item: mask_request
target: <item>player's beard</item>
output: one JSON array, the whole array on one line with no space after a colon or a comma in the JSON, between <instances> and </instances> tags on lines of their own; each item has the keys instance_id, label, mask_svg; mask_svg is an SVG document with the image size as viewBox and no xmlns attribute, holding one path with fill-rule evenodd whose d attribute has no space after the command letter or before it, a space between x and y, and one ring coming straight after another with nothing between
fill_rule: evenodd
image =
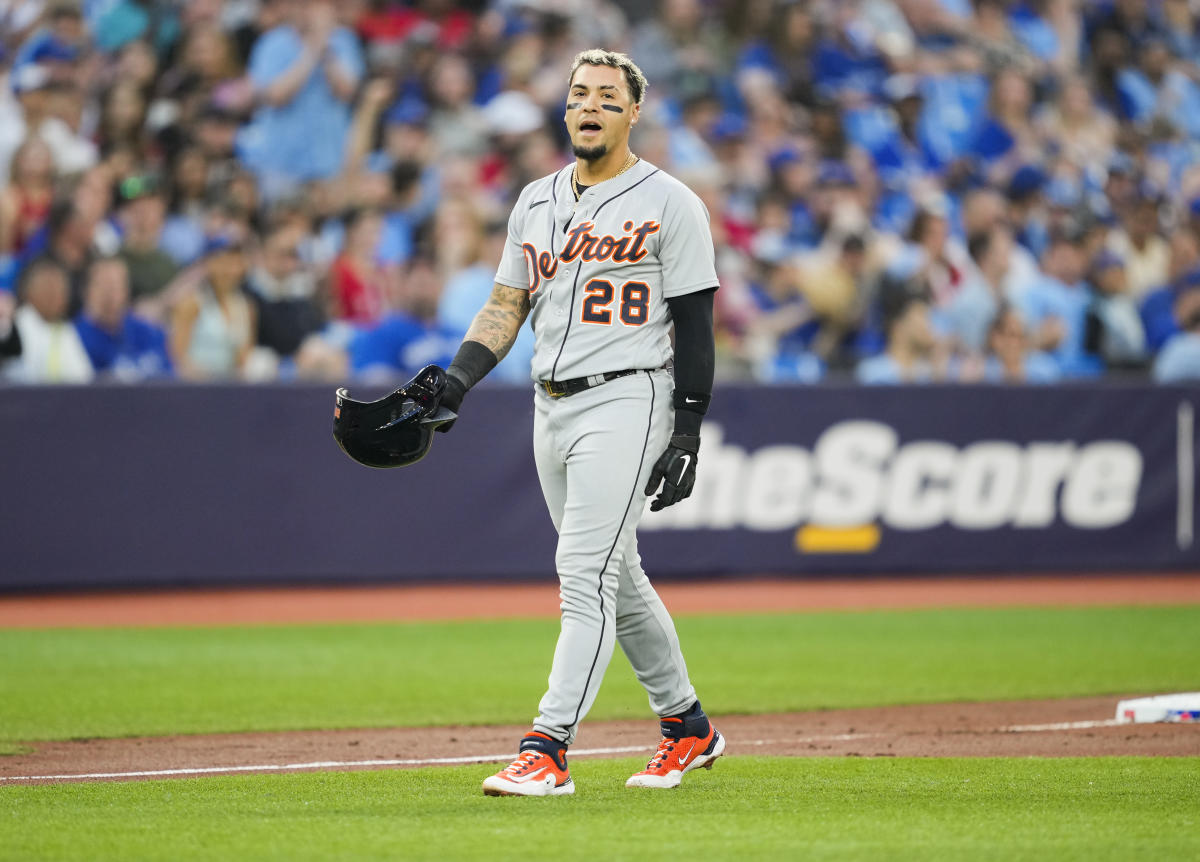
<instances>
[{"instance_id":1,"label":"player's beard","mask_svg":"<svg viewBox=\"0 0 1200 862\"><path fill-rule=\"evenodd\" d=\"M592 163L604 157L608 152L607 144L603 143L595 146L589 147L573 144L573 154L578 158L590 163Z\"/></svg>"}]
</instances>

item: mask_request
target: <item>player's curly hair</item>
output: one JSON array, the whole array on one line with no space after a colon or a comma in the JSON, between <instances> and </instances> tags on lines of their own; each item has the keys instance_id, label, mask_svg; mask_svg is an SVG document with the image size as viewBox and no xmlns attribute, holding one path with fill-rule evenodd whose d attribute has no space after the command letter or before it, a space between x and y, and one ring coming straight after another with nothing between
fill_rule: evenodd
<instances>
[{"instance_id":1,"label":"player's curly hair","mask_svg":"<svg viewBox=\"0 0 1200 862\"><path fill-rule=\"evenodd\" d=\"M641 105L648 87L648 82L641 70L632 59L623 53L594 48L580 52L574 59L568 80L569 85L573 80L575 74L581 65L607 66L620 69L625 77L633 103Z\"/></svg>"}]
</instances>

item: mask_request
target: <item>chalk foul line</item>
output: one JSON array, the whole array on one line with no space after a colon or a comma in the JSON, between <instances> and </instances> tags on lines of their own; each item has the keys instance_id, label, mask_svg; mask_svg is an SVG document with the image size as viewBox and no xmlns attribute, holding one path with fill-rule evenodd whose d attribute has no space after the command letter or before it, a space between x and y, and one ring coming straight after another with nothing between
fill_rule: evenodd
<instances>
[{"instance_id":1,"label":"chalk foul line","mask_svg":"<svg viewBox=\"0 0 1200 862\"><path fill-rule=\"evenodd\" d=\"M374 759L343 761L318 761L282 764L195 767L153 770L18 776L0 776L0 782L88 780L108 779L170 777L217 774L230 774L247 772L264 773L319 769L341 769L398 766L445 766L509 761L514 755L510 752L502 754L485 754L457 757ZM1114 719L1019 725L997 728L993 732L1019 733L1087 729L1115 726L1123 723ZM843 733L790 738L786 740L738 740L737 747L860 740L891 735L883 733ZM638 745L573 750L572 757L631 754L653 750L654 746Z\"/></svg>"},{"instance_id":2,"label":"chalk foul line","mask_svg":"<svg viewBox=\"0 0 1200 862\"><path fill-rule=\"evenodd\" d=\"M1126 723L1115 719L1108 719L1104 720L1096 720L1013 726L999 729L1003 732L1032 732L1085 729L1115 726Z\"/></svg>"}]
</instances>

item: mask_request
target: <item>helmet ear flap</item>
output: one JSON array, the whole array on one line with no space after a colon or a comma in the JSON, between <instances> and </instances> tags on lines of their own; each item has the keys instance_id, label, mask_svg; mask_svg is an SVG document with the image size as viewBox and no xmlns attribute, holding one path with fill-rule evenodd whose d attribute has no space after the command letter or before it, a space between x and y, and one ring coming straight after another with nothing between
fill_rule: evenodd
<instances>
[{"instance_id":1,"label":"helmet ear flap","mask_svg":"<svg viewBox=\"0 0 1200 862\"><path fill-rule=\"evenodd\" d=\"M375 401L365 402L353 399L344 387L336 391L333 434L337 443L348 456L362 465L378 468L406 466L422 459L432 446L433 432L438 426L457 419L455 412L439 406L447 381L444 369L431 365L424 368L407 383L390 394Z\"/></svg>"}]
</instances>

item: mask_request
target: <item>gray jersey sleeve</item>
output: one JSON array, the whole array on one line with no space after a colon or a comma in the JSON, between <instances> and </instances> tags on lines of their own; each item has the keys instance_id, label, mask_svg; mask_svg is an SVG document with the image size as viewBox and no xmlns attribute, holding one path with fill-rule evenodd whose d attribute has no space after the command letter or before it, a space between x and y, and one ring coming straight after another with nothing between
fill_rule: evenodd
<instances>
[{"instance_id":1,"label":"gray jersey sleeve","mask_svg":"<svg viewBox=\"0 0 1200 862\"><path fill-rule=\"evenodd\" d=\"M660 229L659 256L661 262L664 296L674 297L719 285L715 267L715 251L709 221L709 215L702 201L688 189L682 187L669 196L663 211L663 221Z\"/></svg>"},{"instance_id":2,"label":"gray jersey sleeve","mask_svg":"<svg viewBox=\"0 0 1200 862\"><path fill-rule=\"evenodd\" d=\"M508 235L494 282L513 288L530 289L530 274L522 242L523 223L527 209L528 186L519 197L510 214L508 221Z\"/></svg>"}]
</instances>

